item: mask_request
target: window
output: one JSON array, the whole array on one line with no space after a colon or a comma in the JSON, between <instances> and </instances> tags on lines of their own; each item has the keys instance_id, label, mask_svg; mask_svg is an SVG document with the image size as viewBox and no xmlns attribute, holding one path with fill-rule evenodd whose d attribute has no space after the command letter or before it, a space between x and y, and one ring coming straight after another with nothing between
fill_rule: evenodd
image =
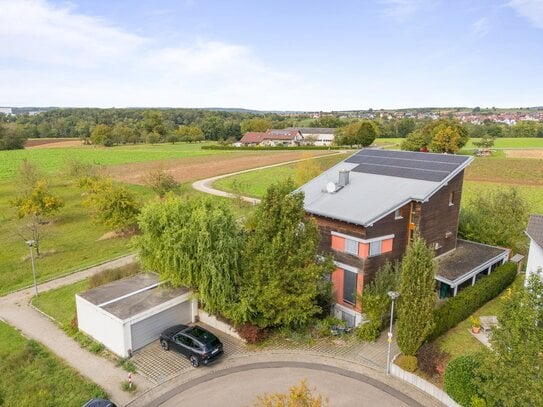
<instances>
[{"instance_id":1,"label":"window","mask_svg":"<svg viewBox=\"0 0 543 407\"><path fill-rule=\"evenodd\" d=\"M358 242L354 240L349 239L345 239L345 252L356 255L358 255Z\"/></svg>"},{"instance_id":2,"label":"window","mask_svg":"<svg viewBox=\"0 0 543 407\"><path fill-rule=\"evenodd\" d=\"M395 218L396 220L401 219L403 219L402 212L401 208L395 211Z\"/></svg>"},{"instance_id":3,"label":"window","mask_svg":"<svg viewBox=\"0 0 543 407\"><path fill-rule=\"evenodd\" d=\"M344 278L343 295L343 299L346 303L354 305L356 302L357 278L357 273L346 270L344 270Z\"/></svg>"},{"instance_id":4,"label":"window","mask_svg":"<svg viewBox=\"0 0 543 407\"><path fill-rule=\"evenodd\" d=\"M369 252L369 256L373 256L380 255L382 251L382 241L376 241L370 243Z\"/></svg>"},{"instance_id":5,"label":"window","mask_svg":"<svg viewBox=\"0 0 543 407\"><path fill-rule=\"evenodd\" d=\"M453 192L450 192L449 201L449 206L453 206L454 205L455 197L455 191L451 191Z\"/></svg>"}]
</instances>

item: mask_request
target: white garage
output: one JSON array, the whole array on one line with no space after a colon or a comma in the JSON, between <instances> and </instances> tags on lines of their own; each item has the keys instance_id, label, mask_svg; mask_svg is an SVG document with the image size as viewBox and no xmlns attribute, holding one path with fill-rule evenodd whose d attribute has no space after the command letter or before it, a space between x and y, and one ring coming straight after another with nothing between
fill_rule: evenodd
<instances>
[{"instance_id":1,"label":"white garage","mask_svg":"<svg viewBox=\"0 0 543 407\"><path fill-rule=\"evenodd\" d=\"M122 357L128 357L133 352L156 340L164 329L177 324L187 324L194 321L198 312L196 300L192 299L191 293L186 287L170 288L159 282L158 276L153 273L146 273L113 282L76 295L77 316L79 329L90 336L116 354Z\"/></svg>"}]
</instances>

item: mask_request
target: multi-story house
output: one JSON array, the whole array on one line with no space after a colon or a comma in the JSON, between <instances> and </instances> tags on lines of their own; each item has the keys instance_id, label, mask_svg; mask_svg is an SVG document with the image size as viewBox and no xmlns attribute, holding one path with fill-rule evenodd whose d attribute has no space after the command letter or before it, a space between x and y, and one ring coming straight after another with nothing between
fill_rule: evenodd
<instances>
[{"instance_id":1,"label":"multi-story house","mask_svg":"<svg viewBox=\"0 0 543 407\"><path fill-rule=\"evenodd\" d=\"M509 250L457 239L459 216L464 170L474 158L469 156L368 149L363 149L302 186L299 190L305 193L304 205L306 212L316 220L321 234L321 250L333 255L336 267L331 276L336 303L334 313L352 325L358 325L362 321L363 305L363 287L372 281L380 267L388 260L401 260L416 230L435 251L439 264L435 282L441 297L456 295L458 289L473 284L507 259Z\"/></svg>"}]
</instances>

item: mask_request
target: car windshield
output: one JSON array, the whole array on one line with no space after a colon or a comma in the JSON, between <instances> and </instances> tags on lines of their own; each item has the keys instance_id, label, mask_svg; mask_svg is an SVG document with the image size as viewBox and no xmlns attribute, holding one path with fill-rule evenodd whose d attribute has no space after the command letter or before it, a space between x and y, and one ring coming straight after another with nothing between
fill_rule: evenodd
<instances>
[{"instance_id":1,"label":"car windshield","mask_svg":"<svg viewBox=\"0 0 543 407\"><path fill-rule=\"evenodd\" d=\"M204 344L209 345L215 345L219 343L218 339L214 335L207 331L199 327L195 326L186 331L186 333L192 336Z\"/></svg>"}]
</instances>

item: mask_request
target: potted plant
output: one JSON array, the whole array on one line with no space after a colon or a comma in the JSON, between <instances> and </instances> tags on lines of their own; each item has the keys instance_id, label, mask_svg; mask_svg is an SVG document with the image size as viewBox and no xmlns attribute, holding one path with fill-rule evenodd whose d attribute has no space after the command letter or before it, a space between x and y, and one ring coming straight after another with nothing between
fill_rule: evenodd
<instances>
[{"instance_id":1,"label":"potted plant","mask_svg":"<svg viewBox=\"0 0 543 407\"><path fill-rule=\"evenodd\" d=\"M472 326L472 332L476 334L478 334L480 331L481 327L480 318L477 316L471 316L470 319Z\"/></svg>"}]
</instances>

